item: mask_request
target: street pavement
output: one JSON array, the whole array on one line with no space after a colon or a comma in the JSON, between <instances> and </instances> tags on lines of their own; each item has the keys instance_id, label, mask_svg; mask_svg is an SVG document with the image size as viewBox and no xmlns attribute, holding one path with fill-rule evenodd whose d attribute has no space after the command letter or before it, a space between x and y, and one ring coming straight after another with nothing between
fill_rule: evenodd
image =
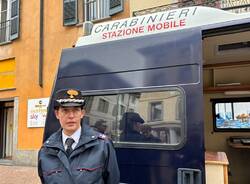
<instances>
[{"instance_id":1,"label":"street pavement","mask_svg":"<svg viewBox=\"0 0 250 184\"><path fill-rule=\"evenodd\" d=\"M0 165L0 184L41 184L37 172L37 167L33 167L13 166Z\"/></svg>"}]
</instances>

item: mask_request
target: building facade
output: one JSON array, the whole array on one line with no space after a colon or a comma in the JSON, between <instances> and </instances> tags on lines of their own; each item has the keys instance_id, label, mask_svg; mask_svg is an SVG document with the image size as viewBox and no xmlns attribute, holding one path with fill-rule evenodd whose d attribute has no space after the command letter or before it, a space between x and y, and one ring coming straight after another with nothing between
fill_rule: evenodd
<instances>
[{"instance_id":1,"label":"building facade","mask_svg":"<svg viewBox=\"0 0 250 184\"><path fill-rule=\"evenodd\" d=\"M85 20L100 21L123 18L129 16L129 2L125 1L110 1L110 4L100 0L95 3L86 4L85 1L37 1L32 2L24 0L0 0L0 7L1 11L0 18L1 22L0 31L0 126L0 156L1 162L29 165L36 165L37 151L42 144L43 130L43 126L29 126L28 121L33 118L28 116L28 101L34 99L48 98L53 84L54 77L56 73L61 51L64 48L69 48L73 46L79 35L82 35L82 24ZM118 8L116 11L111 6ZM53 11L50 10L53 6ZM113 11L111 16L111 10Z\"/></svg>"},{"instance_id":2,"label":"building facade","mask_svg":"<svg viewBox=\"0 0 250 184\"><path fill-rule=\"evenodd\" d=\"M158 1L150 1L144 0L145 3L126 0L98 0L94 1L78 0L46 1L42 0L38 1L16 0L0 0L0 163L8 164L29 165L36 165L37 152L42 143L44 113L40 119L35 112L41 113L45 109L50 95L60 58L61 49L73 47L78 37L84 34L82 28L84 21L91 21L94 23L111 20L125 18L133 16L133 11L152 7L165 5L173 2L160 0ZM39 109L43 107L43 110Z\"/></svg>"},{"instance_id":3,"label":"building facade","mask_svg":"<svg viewBox=\"0 0 250 184\"><path fill-rule=\"evenodd\" d=\"M36 110L47 105L47 102L50 95L60 58L61 49L73 47L78 37L84 34L82 28L83 23L87 21L91 21L95 23L136 16L177 7L205 3L202 1L183 1L145 0L141 1L127 0L99 0L91 1L83 0L39 1L17 0L0 0L0 163L6 163L24 165L36 165L37 152L42 143L43 131L43 122L39 122L35 114ZM240 8L241 11L248 11L250 4L248 1L213 1L212 6L228 9ZM29 113L34 111L34 115ZM34 124L29 121L34 120ZM33 107L33 111L29 109Z\"/></svg>"}]
</instances>

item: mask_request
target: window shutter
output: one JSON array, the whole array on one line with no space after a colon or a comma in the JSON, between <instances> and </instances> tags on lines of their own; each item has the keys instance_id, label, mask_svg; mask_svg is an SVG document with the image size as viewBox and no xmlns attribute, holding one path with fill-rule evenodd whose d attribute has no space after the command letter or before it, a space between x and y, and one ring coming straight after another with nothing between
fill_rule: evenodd
<instances>
[{"instance_id":1,"label":"window shutter","mask_svg":"<svg viewBox=\"0 0 250 184\"><path fill-rule=\"evenodd\" d=\"M77 0L63 0L63 24L64 26L75 25L77 22Z\"/></svg>"},{"instance_id":2,"label":"window shutter","mask_svg":"<svg viewBox=\"0 0 250 184\"><path fill-rule=\"evenodd\" d=\"M110 0L109 4L110 2L109 16L110 14L110 16L118 13L123 11L124 7L124 0Z\"/></svg>"},{"instance_id":3,"label":"window shutter","mask_svg":"<svg viewBox=\"0 0 250 184\"><path fill-rule=\"evenodd\" d=\"M19 34L19 0L11 0L10 3L11 3L10 5L11 9L10 16L10 40L14 40L14 39L18 38Z\"/></svg>"}]
</instances>

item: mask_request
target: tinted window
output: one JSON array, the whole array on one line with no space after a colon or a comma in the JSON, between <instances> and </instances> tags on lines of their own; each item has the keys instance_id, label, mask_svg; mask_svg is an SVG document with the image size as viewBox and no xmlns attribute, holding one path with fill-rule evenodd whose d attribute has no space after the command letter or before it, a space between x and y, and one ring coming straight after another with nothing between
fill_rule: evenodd
<instances>
[{"instance_id":1,"label":"tinted window","mask_svg":"<svg viewBox=\"0 0 250 184\"><path fill-rule=\"evenodd\" d=\"M87 97L92 104L90 109L88 105L88 111L86 115L88 117L90 126L94 127L98 131L103 132L112 139L115 145L134 145L134 147L141 145L147 146L152 144L161 146L168 145L176 145L180 144L184 136L185 115L184 110L184 97L182 91L177 89L170 89L170 90L150 92L144 92L126 93L110 95L96 96L89 96Z\"/></svg>"}]
</instances>

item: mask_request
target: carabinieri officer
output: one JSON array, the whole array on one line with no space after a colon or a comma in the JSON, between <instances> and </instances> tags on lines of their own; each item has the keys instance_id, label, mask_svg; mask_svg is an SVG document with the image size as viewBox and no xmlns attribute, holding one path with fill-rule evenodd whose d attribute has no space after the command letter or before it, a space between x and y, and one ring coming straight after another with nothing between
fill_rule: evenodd
<instances>
[{"instance_id":1,"label":"carabinieri officer","mask_svg":"<svg viewBox=\"0 0 250 184\"><path fill-rule=\"evenodd\" d=\"M39 151L38 160L38 170L39 176L43 184L119 184L119 171L116 158L115 151L111 142L106 136L95 131L87 125L80 123L85 114L84 106L85 104L85 100L80 91L73 89L69 89L67 90L61 90L56 92L54 100L54 109L56 118L60 121L61 129L50 136L45 142ZM57 122L49 122L53 124Z\"/></svg>"}]
</instances>

